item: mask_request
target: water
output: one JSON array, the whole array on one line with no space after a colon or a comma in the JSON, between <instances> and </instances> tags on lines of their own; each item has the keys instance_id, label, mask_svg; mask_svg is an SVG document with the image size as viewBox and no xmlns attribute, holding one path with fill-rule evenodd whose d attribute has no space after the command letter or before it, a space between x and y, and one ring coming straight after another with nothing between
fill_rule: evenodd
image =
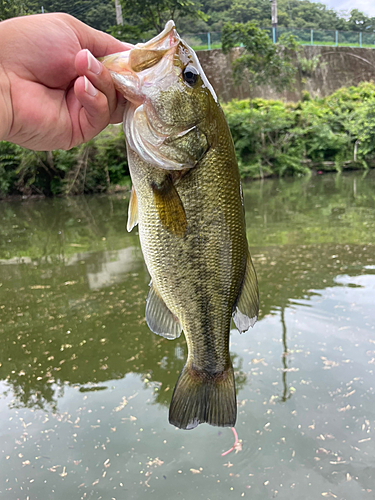
<instances>
[{"instance_id":1,"label":"water","mask_svg":"<svg viewBox=\"0 0 375 500\"><path fill-rule=\"evenodd\" d=\"M233 444L232 431L203 425L192 431L178 430L168 424L168 407L176 378L184 363L186 348L184 340L168 341L151 333L145 324L144 309L149 282L136 232L126 233L127 195L0 203L0 413L0 499L63 500L67 498L122 499L164 498L205 499L249 498L253 500L317 498L373 499L375 488L374 426L375 306L375 174L341 176L321 176L299 180L254 182L244 186L248 236L260 283L261 315L253 330L242 335L232 330L231 351L235 368L239 410L237 427L242 446L224 457L220 455Z\"/></svg>"}]
</instances>

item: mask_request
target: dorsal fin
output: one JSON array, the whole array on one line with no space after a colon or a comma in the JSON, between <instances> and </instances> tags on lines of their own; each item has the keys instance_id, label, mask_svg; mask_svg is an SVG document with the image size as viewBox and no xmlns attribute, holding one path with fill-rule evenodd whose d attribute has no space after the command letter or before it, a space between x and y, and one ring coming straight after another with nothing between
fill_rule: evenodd
<instances>
[{"instance_id":1,"label":"dorsal fin","mask_svg":"<svg viewBox=\"0 0 375 500\"><path fill-rule=\"evenodd\" d=\"M152 283L151 283L146 302L146 321L151 331L170 340L174 339L180 336L182 329L179 320L169 309Z\"/></svg>"},{"instance_id":2,"label":"dorsal fin","mask_svg":"<svg viewBox=\"0 0 375 500\"><path fill-rule=\"evenodd\" d=\"M127 231L130 232L138 223L138 207L136 193L133 185L131 192L131 194L128 208L128 212Z\"/></svg>"},{"instance_id":3,"label":"dorsal fin","mask_svg":"<svg viewBox=\"0 0 375 500\"><path fill-rule=\"evenodd\" d=\"M242 286L235 309L232 314L235 325L240 332L241 333L246 331L255 324L258 316L259 308L259 293L256 273L248 250L245 274Z\"/></svg>"}]
</instances>

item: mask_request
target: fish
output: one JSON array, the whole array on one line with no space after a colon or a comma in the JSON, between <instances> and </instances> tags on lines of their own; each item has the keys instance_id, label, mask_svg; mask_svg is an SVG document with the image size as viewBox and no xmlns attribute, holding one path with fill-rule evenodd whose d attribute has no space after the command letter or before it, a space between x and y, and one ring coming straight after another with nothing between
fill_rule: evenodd
<instances>
[{"instance_id":1,"label":"fish","mask_svg":"<svg viewBox=\"0 0 375 500\"><path fill-rule=\"evenodd\" d=\"M176 339L184 332L188 350L187 359L174 388L169 410L169 422L179 428L189 430L202 423L223 427L235 425L237 414L235 379L229 350L231 319L240 332L246 332L257 321L259 306L258 282L247 243L242 188L233 142L228 125L214 90L204 73L196 54L178 35L173 21L169 21L162 32L148 42L135 45L131 50L101 58L102 64L110 71L115 87L127 100L123 121L132 189L128 212L127 230L131 231L137 224L142 251L151 279L145 310L146 323L151 331L170 340Z\"/></svg>"}]
</instances>

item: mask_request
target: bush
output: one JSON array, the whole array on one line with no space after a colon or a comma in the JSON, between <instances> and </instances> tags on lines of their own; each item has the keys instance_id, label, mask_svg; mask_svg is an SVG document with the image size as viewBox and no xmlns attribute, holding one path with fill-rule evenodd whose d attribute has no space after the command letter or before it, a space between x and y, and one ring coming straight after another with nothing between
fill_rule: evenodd
<instances>
[{"instance_id":1,"label":"bush","mask_svg":"<svg viewBox=\"0 0 375 500\"><path fill-rule=\"evenodd\" d=\"M9 195L21 195L26 196L37 194L46 196L102 192L107 190L112 185L129 183L129 172L127 162L125 141L121 126L109 126L94 139L85 144L67 151L61 150L50 152L36 152L5 142L0 142L0 198Z\"/></svg>"},{"instance_id":2,"label":"bush","mask_svg":"<svg viewBox=\"0 0 375 500\"><path fill-rule=\"evenodd\" d=\"M256 178L267 176L303 175L308 174L314 169L339 171L343 168L369 168L375 166L375 83L367 82L356 87L344 88L325 98L311 98L306 92L301 102L295 103L258 99L240 101L235 100L223 106L233 138L241 175L245 177ZM52 195L66 195L101 192L107 191L112 185L129 184L129 172L127 163L125 141L121 127L112 125L88 143L68 151L34 152L6 142L0 142L0 198L14 194L29 195L33 194Z\"/></svg>"},{"instance_id":3,"label":"bush","mask_svg":"<svg viewBox=\"0 0 375 500\"><path fill-rule=\"evenodd\" d=\"M223 106L232 134L242 176L261 177L269 175L299 175L309 173L311 169L340 170L344 168L367 168L375 166L375 85L371 82L365 82L356 87L344 88L325 98L317 99L306 96L301 102L294 104L256 99L249 101L233 101Z\"/></svg>"}]
</instances>

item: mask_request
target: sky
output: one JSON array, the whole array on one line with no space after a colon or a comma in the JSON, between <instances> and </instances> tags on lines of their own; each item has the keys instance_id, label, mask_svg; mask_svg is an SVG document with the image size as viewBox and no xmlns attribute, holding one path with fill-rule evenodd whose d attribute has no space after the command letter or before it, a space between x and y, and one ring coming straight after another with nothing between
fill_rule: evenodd
<instances>
[{"instance_id":1,"label":"sky","mask_svg":"<svg viewBox=\"0 0 375 500\"><path fill-rule=\"evenodd\" d=\"M334 10L339 11L344 10L349 11L353 9L357 9L362 12L371 17L375 17L375 0L317 0L321 3L326 4L329 8L333 8Z\"/></svg>"}]
</instances>

